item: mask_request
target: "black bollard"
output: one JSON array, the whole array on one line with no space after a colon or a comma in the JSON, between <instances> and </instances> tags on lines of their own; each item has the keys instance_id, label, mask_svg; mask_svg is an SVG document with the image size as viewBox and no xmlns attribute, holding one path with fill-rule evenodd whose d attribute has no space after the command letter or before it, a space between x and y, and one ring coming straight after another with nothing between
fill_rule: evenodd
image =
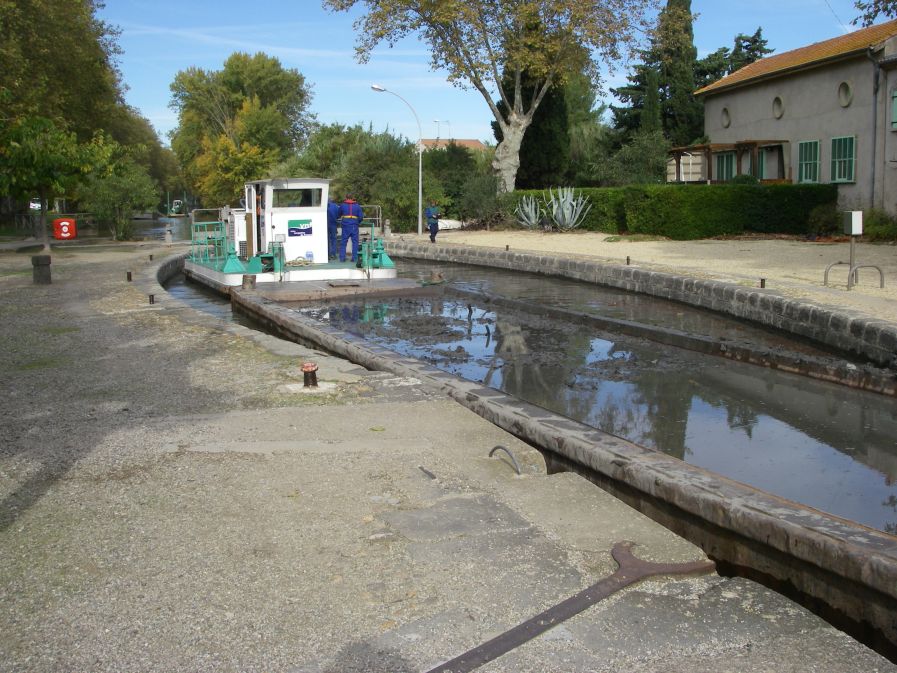
<instances>
[{"instance_id":1,"label":"black bollard","mask_svg":"<svg viewBox=\"0 0 897 673\"><path fill-rule=\"evenodd\" d=\"M33 284L51 284L51 256L43 254L41 255L35 255L30 258L33 266Z\"/></svg>"}]
</instances>

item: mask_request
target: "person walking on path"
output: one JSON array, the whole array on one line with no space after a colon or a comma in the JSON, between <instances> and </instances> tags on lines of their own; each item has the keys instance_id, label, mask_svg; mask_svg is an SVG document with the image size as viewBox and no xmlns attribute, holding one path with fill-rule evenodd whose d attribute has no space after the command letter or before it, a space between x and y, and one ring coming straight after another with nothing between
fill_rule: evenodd
<instances>
[{"instance_id":1,"label":"person walking on path","mask_svg":"<svg viewBox=\"0 0 897 673\"><path fill-rule=\"evenodd\" d=\"M346 244L351 238L352 246L351 262L357 262L359 239L359 226L363 218L363 212L361 206L356 202L351 194L348 194L344 202L339 206L338 217L342 231L341 242L339 248L339 260L342 262L346 261Z\"/></svg>"},{"instance_id":2,"label":"person walking on path","mask_svg":"<svg viewBox=\"0 0 897 673\"><path fill-rule=\"evenodd\" d=\"M425 209L425 214L430 234L430 242L435 244L436 236L439 230L439 224L440 212L436 201L434 199L429 207Z\"/></svg>"},{"instance_id":3,"label":"person walking on path","mask_svg":"<svg viewBox=\"0 0 897 673\"><path fill-rule=\"evenodd\" d=\"M337 236L338 230L339 205L332 198L328 202L327 209L328 245L328 259L332 260L337 258L338 250L338 240Z\"/></svg>"}]
</instances>

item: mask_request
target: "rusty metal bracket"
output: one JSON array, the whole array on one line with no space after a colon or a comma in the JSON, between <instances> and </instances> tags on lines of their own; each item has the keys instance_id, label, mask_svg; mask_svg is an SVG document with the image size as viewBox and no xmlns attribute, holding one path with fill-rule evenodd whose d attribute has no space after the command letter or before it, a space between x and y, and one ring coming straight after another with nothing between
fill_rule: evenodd
<instances>
[{"instance_id":1,"label":"rusty metal bracket","mask_svg":"<svg viewBox=\"0 0 897 673\"><path fill-rule=\"evenodd\" d=\"M697 561L677 564L648 562L635 557L631 550L634 543L624 541L615 544L610 553L620 566L613 574L541 613L459 656L432 669L426 673L467 673L513 650L624 588L650 577L668 575L698 575L710 573L715 569L714 561Z\"/></svg>"}]
</instances>

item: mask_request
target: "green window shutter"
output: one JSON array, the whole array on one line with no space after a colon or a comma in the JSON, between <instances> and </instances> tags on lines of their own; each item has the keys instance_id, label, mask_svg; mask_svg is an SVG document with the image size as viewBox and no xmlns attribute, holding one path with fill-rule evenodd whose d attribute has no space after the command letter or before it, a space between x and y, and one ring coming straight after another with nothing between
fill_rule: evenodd
<instances>
[{"instance_id":1,"label":"green window shutter","mask_svg":"<svg viewBox=\"0 0 897 673\"><path fill-rule=\"evenodd\" d=\"M760 148L758 151L758 157L757 178L761 180L765 179L766 148Z\"/></svg>"}]
</instances>

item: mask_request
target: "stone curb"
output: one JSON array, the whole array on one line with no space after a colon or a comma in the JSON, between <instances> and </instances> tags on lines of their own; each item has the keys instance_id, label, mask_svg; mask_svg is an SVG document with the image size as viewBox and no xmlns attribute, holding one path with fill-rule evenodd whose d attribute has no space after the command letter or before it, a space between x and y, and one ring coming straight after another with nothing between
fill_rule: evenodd
<instances>
[{"instance_id":1,"label":"stone curb","mask_svg":"<svg viewBox=\"0 0 897 673\"><path fill-rule=\"evenodd\" d=\"M788 298L767 289L757 289L720 281L700 279L583 259L469 246L430 245L387 238L385 244L388 254L428 260L478 265L562 277L642 293L715 311L786 331L868 359L879 366L897 368L897 325L858 312L799 299Z\"/></svg>"}]
</instances>

